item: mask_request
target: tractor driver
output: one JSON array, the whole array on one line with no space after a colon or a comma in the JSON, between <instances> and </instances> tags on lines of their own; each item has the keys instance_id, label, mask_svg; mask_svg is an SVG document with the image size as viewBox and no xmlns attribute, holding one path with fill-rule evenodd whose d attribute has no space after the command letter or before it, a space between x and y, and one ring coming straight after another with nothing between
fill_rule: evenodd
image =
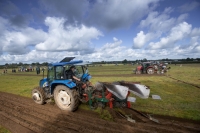
<instances>
[{"instance_id":1,"label":"tractor driver","mask_svg":"<svg viewBox=\"0 0 200 133\"><path fill-rule=\"evenodd\" d=\"M74 65L72 66L71 66L69 70L66 71L67 80L68 79L70 79L80 81L80 79L76 77L74 73L76 68Z\"/></svg>"}]
</instances>

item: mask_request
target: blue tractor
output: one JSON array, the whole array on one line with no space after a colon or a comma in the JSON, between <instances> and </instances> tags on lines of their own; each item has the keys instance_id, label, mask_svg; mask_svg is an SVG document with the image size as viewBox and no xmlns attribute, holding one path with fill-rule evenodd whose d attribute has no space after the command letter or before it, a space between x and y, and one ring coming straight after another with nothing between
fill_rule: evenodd
<instances>
[{"instance_id":1,"label":"blue tractor","mask_svg":"<svg viewBox=\"0 0 200 133\"><path fill-rule=\"evenodd\" d=\"M60 109L70 111L74 111L78 108L79 104L79 103L84 97L85 91L91 88L89 80L91 79L91 77L88 73L88 71L87 66L86 68L87 63L85 63L81 60L73 61L74 57L67 57L60 61L62 62L49 64L48 67L47 77L40 80L39 85L39 86L34 88L32 91L32 97L34 101L38 104L44 104L50 100L54 98L55 102ZM78 82L68 78L66 71L73 65L77 66L76 67L76 71L75 73L76 77L80 78L82 82Z\"/></svg>"},{"instance_id":2,"label":"blue tractor","mask_svg":"<svg viewBox=\"0 0 200 133\"><path fill-rule=\"evenodd\" d=\"M134 102L134 98L129 97L129 94L132 93L142 98L149 98L150 89L148 87L132 82L119 81L111 83L103 82L97 82L94 87L90 81L91 77L88 73L88 70L86 66L90 63L85 63L81 60L73 61L74 57L69 57L64 59L58 63L53 63L48 65L47 77L40 80L39 85L32 90L32 97L36 104L44 104L50 100L54 99L56 104L61 110L74 111L78 108L80 102L84 103L88 103L91 109L95 109L99 106L103 108L108 104L110 108L117 107L130 107L130 101ZM82 81L77 81L69 78L68 72L72 65L76 67L74 74Z\"/></svg>"}]
</instances>

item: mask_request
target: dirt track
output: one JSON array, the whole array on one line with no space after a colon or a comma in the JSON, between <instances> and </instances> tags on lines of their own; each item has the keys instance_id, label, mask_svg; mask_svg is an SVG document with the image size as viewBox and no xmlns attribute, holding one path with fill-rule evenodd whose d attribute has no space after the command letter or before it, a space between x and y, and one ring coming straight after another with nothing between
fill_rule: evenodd
<instances>
[{"instance_id":1,"label":"dirt track","mask_svg":"<svg viewBox=\"0 0 200 133\"><path fill-rule=\"evenodd\" d=\"M104 133L109 132L119 133L148 132L157 132L161 133L170 132L200 132L200 122L189 121L170 117L153 116L160 121L160 124L155 123L143 117L136 113L132 112L128 110L123 110L127 113L131 113L133 117L136 121L136 123L132 123L118 116L114 110L109 109L111 114L113 115L113 121L111 122L101 119L98 114L97 114L92 111L88 111L79 109L75 112L70 112L62 111L55 105L48 104L42 105L38 105L34 103L32 99L28 98L22 97L8 93L0 92L0 125L2 125L13 133L35 133L33 132L42 133L62 133L67 132L71 133L84 132L91 133L89 132L100 133Z\"/></svg>"}]
</instances>

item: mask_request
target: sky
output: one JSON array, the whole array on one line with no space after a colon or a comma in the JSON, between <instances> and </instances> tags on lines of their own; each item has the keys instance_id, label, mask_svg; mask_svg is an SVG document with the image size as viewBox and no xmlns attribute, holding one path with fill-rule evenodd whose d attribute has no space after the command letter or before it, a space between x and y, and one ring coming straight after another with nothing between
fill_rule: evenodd
<instances>
[{"instance_id":1,"label":"sky","mask_svg":"<svg viewBox=\"0 0 200 133\"><path fill-rule=\"evenodd\" d=\"M82 60L92 62L106 61L139 60L145 59L149 60L168 59L200 58L200 0L0 0L0 65L16 63L28 63L58 62L67 57L76 57L75 60Z\"/></svg>"}]
</instances>

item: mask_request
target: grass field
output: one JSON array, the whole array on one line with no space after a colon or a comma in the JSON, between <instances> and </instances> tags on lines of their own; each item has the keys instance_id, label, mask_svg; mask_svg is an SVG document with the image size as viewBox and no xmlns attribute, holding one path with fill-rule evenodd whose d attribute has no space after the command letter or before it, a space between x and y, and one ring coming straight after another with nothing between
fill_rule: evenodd
<instances>
[{"instance_id":1,"label":"grass field","mask_svg":"<svg viewBox=\"0 0 200 133\"><path fill-rule=\"evenodd\" d=\"M94 76L91 81L94 85L97 81L106 82L120 81L122 80L127 81L140 82L140 83L150 87L151 90L149 99L142 99L136 96L135 97L137 98L136 103L132 103L132 107L141 111L142 111L154 114L166 115L195 120L200 120L200 88L194 86L200 86L200 64L188 64L181 67L178 65L170 65L171 69L165 76L138 76L133 74L133 70L137 66L125 65L121 65L117 66L113 65L106 65L94 67L89 67L89 73ZM39 81L42 77L42 73L38 76L18 76L24 74L32 74L36 75L36 72L18 72L14 74L11 73L11 70L8 70L8 74L0 74L0 91L8 92L11 93L27 97L31 97L31 91L34 87L39 85ZM155 100L151 98L152 93L160 96L162 100ZM132 74L129 76L118 76L121 74ZM1 73L4 70L0 70ZM98 77L99 74L102 77ZM107 75L113 75L111 76L105 76ZM188 83L180 82L184 81ZM173 79L169 77L175 78ZM45 73L46 76L46 70Z\"/></svg>"},{"instance_id":2,"label":"grass field","mask_svg":"<svg viewBox=\"0 0 200 133\"><path fill-rule=\"evenodd\" d=\"M0 133L10 133L10 131L9 131L5 128L0 125Z\"/></svg>"}]
</instances>

